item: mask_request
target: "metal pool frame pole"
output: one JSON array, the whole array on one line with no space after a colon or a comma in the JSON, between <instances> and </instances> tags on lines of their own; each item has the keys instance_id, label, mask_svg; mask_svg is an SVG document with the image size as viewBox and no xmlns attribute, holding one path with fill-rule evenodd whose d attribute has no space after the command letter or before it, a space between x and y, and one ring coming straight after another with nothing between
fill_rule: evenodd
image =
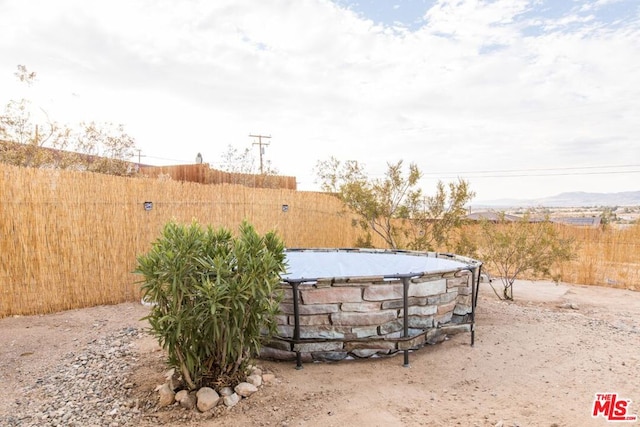
<instances>
[{"instance_id":1,"label":"metal pool frame pole","mask_svg":"<svg viewBox=\"0 0 640 427\"><path fill-rule=\"evenodd\" d=\"M299 291L298 287L301 282L297 281L290 281L292 288L293 298L294 320L294 341L292 344L292 349L293 351L295 346L300 340L300 333L299 310ZM299 349L295 351L296 353L296 369L298 370L303 369L300 350Z\"/></svg>"},{"instance_id":2,"label":"metal pool frame pole","mask_svg":"<svg viewBox=\"0 0 640 427\"><path fill-rule=\"evenodd\" d=\"M470 318L471 322L471 341L470 345L473 347L475 343L475 309L477 305L477 301L479 292L480 280L482 268L482 263L473 268L473 276L471 289L472 293L471 298L471 313Z\"/></svg>"},{"instance_id":3,"label":"metal pool frame pole","mask_svg":"<svg viewBox=\"0 0 640 427\"><path fill-rule=\"evenodd\" d=\"M423 273L418 274L414 273L409 273L407 274L400 274L388 276L385 276L385 278L399 278L402 280L403 288L403 338L409 338L408 324L409 320L408 305L408 296L410 283L410 279L415 277L419 277ZM404 362L403 367L407 368L410 367L409 360L409 348L403 350L404 354Z\"/></svg>"},{"instance_id":4,"label":"metal pool frame pole","mask_svg":"<svg viewBox=\"0 0 640 427\"><path fill-rule=\"evenodd\" d=\"M403 326L403 337L406 338L409 336L408 329L408 321L409 317L408 308L408 294L410 282L410 276L405 276L407 277L402 277L403 289ZM407 368L410 367L409 362L409 350L407 347L404 351L404 362L403 367Z\"/></svg>"}]
</instances>

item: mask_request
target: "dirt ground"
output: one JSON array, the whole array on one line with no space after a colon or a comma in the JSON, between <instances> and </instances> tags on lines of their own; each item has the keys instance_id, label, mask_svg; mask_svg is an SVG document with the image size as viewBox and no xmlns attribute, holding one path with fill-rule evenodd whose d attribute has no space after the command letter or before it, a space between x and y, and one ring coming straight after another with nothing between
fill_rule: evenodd
<instances>
[{"instance_id":1,"label":"dirt ground","mask_svg":"<svg viewBox=\"0 0 640 427\"><path fill-rule=\"evenodd\" d=\"M617 393L619 399L630 399L628 415L640 415L640 293L627 290L537 282L519 281L514 288L516 303L499 302L487 284L482 285L476 318L475 346L470 347L470 334L460 334L436 346L428 346L410 354L410 367L404 367L401 353L393 357L331 363L310 363L296 371L294 363L259 361L258 366L276 374L276 380L230 410L225 409L214 417L197 415L177 407L150 412L137 421L136 425L199 426L341 426L354 424L372 426L597 426L610 424L602 417L591 417L595 393ZM0 319L0 415L6 414L20 389L64 362L64 356L98 337L125 327L146 327L140 320L148 310L140 304L119 304L47 315ZM138 360L132 379L139 399L155 400L154 388L163 382L164 356L151 336L136 340ZM639 421L616 425L640 425Z\"/></svg>"}]
</instances>

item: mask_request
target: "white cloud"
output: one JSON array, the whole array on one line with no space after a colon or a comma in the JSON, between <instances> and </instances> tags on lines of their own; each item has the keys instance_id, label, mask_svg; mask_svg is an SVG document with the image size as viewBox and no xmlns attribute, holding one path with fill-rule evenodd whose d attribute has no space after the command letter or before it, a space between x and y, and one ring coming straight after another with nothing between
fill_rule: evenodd
<instances>
[{"instance_id":1,"label":"white cloud","mask_svg":"<svg viewBox=\"0 0 640 427\"><path fill-rule=\"evenodd\" d=\"M425 25L417 31L383 27L325 0L217 1L193 0L71 1L0 1L0 91L13 97L22 92L11 80L16 64L25 64L40 74L39 83L28 93L62 120L96 119L125 123L145 155L188 161L199 151L212 165L228 144L250 146L249 132L273 135L266 155L283 174L297 175L303 189L313 188L312 166L330 156L363 161L375 175L383 173L387 161L415 161L427 172L439 172L448 177L464 171L640 163L640 126L637 119L640 108L640 28L637 17L614 27L600 23L594 16L570 12L555 18L536 13L537 1L440 0L425 13ZM492 179L468 174L479 199L508 196L537 197L570 190L610 191L636 189L637 185L624 183L634 175L607 175L556 180L548 187L546 178ZM535 24L541 34L526 33L525 29Z\"/></svg>"}]
</instances>

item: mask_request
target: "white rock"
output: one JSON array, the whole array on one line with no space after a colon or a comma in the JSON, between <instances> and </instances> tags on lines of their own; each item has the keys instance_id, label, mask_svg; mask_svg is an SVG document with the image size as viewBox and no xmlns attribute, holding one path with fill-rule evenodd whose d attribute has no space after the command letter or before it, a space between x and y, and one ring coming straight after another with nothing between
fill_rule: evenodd
<instances>
[{"instance_id":1,"label":"white rock","mask_svg":"<svg viewBox=\"0 0 640 427\"><path fill-rule=\"evenodd\" d=\"M579 310L579 306L577 303L571 302L567 302L560 305L560 308L567 309Z\"/></svg>"},{"instance_id":2,"label":"white rock","mask_svg":"<svg viewBox=\"0 0 640 427\"><path fill-rule=\"evenodd\" d=\"M178 385L177 376L175 372L175 368L172 368L165 373L166 384L168 385L171 390L175 390L176 389Z\"/></svg>"},{"instance_id":3,"label":"white rock","mask_svg":"<svg viewBox=\"0 0 640 427\"><path fill-rule=\"evenodd\" d=\"M222 387L224 388L220 389L219 394L222 396L228 396L234 393L233 389L230 387Z\"/></svg>"},{"instance_id":4,"label":"white rock","mask_svg":"<svg viewBox=\"0 0 640 427\"><path fill-rule=\"evenodd\" d=\"M157 389L159 396L158 406L163 407L168 406L173 404L175 400L175 394L168 384L165 383Z\"/></svg>"},{"instance_id":5,"label":"white rock","mask_svg":"<svg viewBox=\"0 0 640 427\"><path fill-rule=\"evenodd\" d=\"M258 387L262 385L262 376L260 375L253 374L247 377L247 382L252 384Z\"/></svg>"},{"instance_id":6,"label":"white rock","mask_svg":"<svg viewBox=\"0 0 640 427\"><path fill-rule=\"evenodd\" d=\"M182 391L178 391L175 395L175 399L178 403L179 402L185 398L188 394L188 391L186 390L180 390Z\"/></svg>"},{"instance_id":7,"label":"white rock","mask_svg":"<svg viewBox=\"0 0 640 427\"><path fill-rule=\"evenodd\" d=\"M189 393L187 390L182 390L175 394L175 399L180 405L182 407L186 409L193 409L196 405L196 399L194 395Z\"/></svg>"},{"instance_id":8,"label":"white rock","mask_svg":"<svg viewBox=\"0 0 640 427\"><path fill-rule=\"evenodd\" d=\"M243 397L249 397L250 395L254 393L258 390L256 386L250 383L246 382L242 382L237 385L234 389L237 394Z\"/></svg>"},{"instance_id":9,"label":"white rock","mask_svg":"<svg viewBox=\"0 0 640 427\"><path fill-rule=\"evenodd\" d=\"M216 391L211 388L207 387L203 387L196 392L197 403L197 407L201 412L205 412L211 409L217 405L220 399L220 397Z\"/></svg>"},{"instance_id":10,"label":"white rock","mask_svg":"<svg viewBox=\"0 0 640 427\"><path fill-rule=\"evenodd\" d=\"M175 368L170 368L165 374L165 379L168 380L172 378L175 374Z\"/></svg>"},{"instance_id":11,"label":"white rock","mask_svg":"<svg viewBox=\"0 0 640 427\"><path fill-rule=\"evenodd\" d=\"M236 405L240 400L240 396L236 393L231 394L223 397L223 401L224 405L228 407L232 407Z\"/></svg>"}]
</instances>

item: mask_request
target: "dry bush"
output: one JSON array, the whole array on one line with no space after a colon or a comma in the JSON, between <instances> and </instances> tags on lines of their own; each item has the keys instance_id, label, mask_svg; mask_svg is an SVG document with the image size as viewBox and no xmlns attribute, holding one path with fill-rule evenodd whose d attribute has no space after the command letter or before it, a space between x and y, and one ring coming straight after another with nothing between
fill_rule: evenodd
<instances>
[{"instance_id":1,"label":"dry bush","mask_svg":"<svg viewBox=\"0 0 640 427\"><path fill-rule=\"evenodd\" d=\"M626 229L619 229L612 227L589 228L572 226L561 224L555 224L562 239L574 239L577 244L577 255L575 260L562 263L554 268L553 273L559 277L562 282L579 284L594 285L640 290L640 223ZM480 224L471 223L466 225L457 236L456 244L447 250L457 251L462 255L476 256L474 249L483 242ZM524 280L532 277L523 276Z\"/></svg>"}]
</instances>

